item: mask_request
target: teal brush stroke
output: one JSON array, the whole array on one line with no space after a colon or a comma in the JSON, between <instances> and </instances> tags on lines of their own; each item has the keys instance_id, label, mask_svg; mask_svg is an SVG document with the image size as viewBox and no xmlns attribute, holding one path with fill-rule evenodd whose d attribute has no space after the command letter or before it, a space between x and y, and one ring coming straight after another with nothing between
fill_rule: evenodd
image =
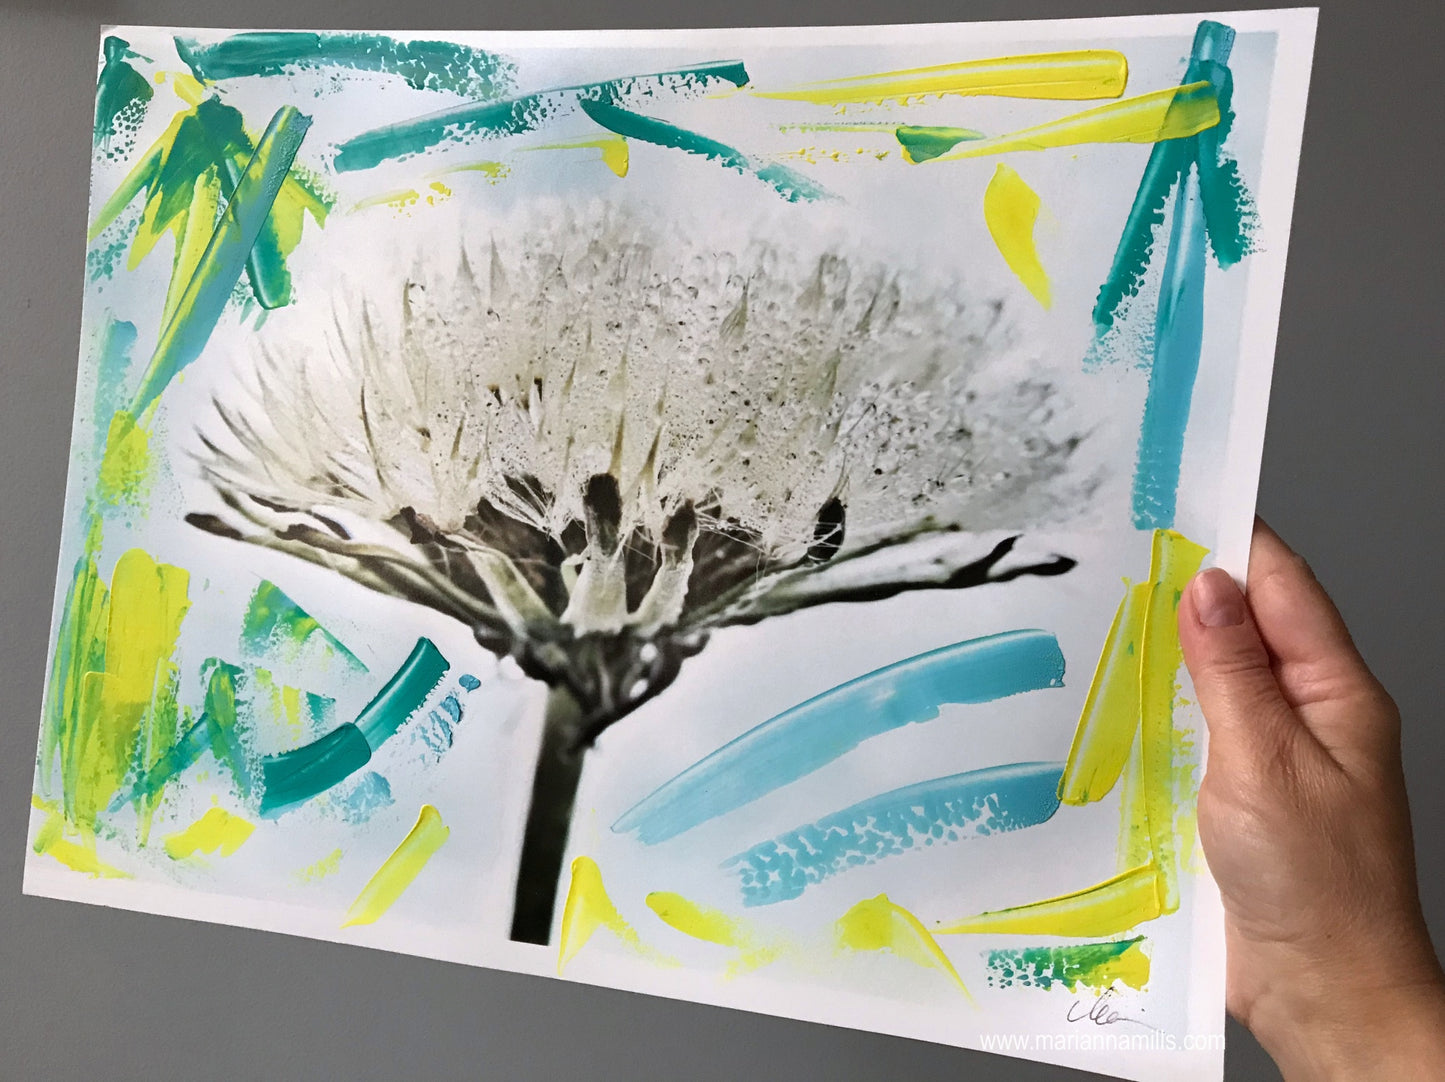
<instances>
[{"instance_id":1,"label":"teal brush stroke","mask_svg":"<svg viewBox=\"0 0 1445 1082\"><path fill-rule=\"evenodd\" d=\"M905 125L897 128L894 134L912 162L919 163L935 158L949 151L960 142L984 139L984 133L970 129L947 127Z\"/></svg>"},{"instance_id":2,"label":"teal brush stroke","mask_svg":"<svg viewBox=\"0 0 1445 1082\"><path fill-rule=\"evenodd\" d=\"M804 175L779 163L757 162L739 150L721 142L677 126L619 108L609 94L596 99L584 96L579 103L583 111L598 124L625 137L702 156L745 175L753 175L771 186L790 202L818 200L827 196L827 192Z\"/></svg>"},{"instance_id":3,"label":"teal brush stroke","mask_svg":"<svg viewBox=\"0 0 1445 1082\"><path fill-rule=\"evenodd\" d=\"M208 750L213 753L218 763L229 771L234 781L237 794L244 798L252 792L254 780L240 736L237 712L237 681L242 669L211 657L202 665L202 672L210 671L202 714L156 762L126 790L116 796L107 810L114 813L127 804L157 798L168 783L192 765Z\"/></svg>"},{"instance_id":4,"label":"teal brush stroke","mask_svg":"<svg viewBox=\"0 0 1445 1082\"><path fill-rule=\"evenodd\" d=\"M1098 988L1098 974L1131 948L1147 941L1143 935L1127 939L1053 946L993 949L985 953L988 985L1007 989L1014 986L1046 990L1060 985L1076 992L1082 987Z\"/></svg>"},{"instance_id":5,"label":"teal brush stroke","mask_svg":"<svg viewBox=\"0 0 1445 1082\"><path fill-rule=\"evenodd\" d=\"M370 760L373 750L353 724L347 723L305 746L262 759L261 768L263 787L260 814L265 817L273 817L289 807L309 799L333 787L366 765Z\"/></svg>"},{"instance_id":6,"label":"teal brush stroke","mask_svg":"<svg viewBox=\"0 0 1445 1082\"><path fill-rule=\"evenodd\" d=\"M449 667L448 661L428 638L420 638L410 655L397 672L363 710L354 723L373 750L394 734L422 704L430 693L441 681Z\"/></svg>"},{"instance_id":7,"label":"teal brush stroke","mask_svg":"<svg viewBox=\"0 0 1445 1082\"><path fill-rule=\"evenodd\" d=\"M1102 355L1099 343L1114 327L1122 301L1137 295L1154 254L1154 232L1163 222L1165 203L1177 191L1149 360L1149 387L1141 426L1132 496L1133 522L1140 529L1170 528L1174 523L1182 455L1202 346L1205 267L1208 247L1221 267L1231 267L1247 254L1256 216L1236 163L1221 151L1234 120L1232 105L1233 83L1228 61L1236 33L1230 27L1206 19L1197 28L1184 83L1207 81L1219 104L1221 123L1191 137L1155 144L1112 265L1094 308L1095 338L1085 365L1097 365Z\"/></svg>"},{"instance_id":8,"label":"teal brush stroke","mask_svg":"<svg viewBox=\"0 0 1445 1082\"><path fill-rule=\"evenodd\" d=\"M1031 762L981 769L922 782L884 793L758 844L724 862L723 868L738 872L744 905L761 906L798 898L806 889L842 872L917 849L1034 826L1049 820L1059 807L1058 786L1064 764Z\"/></svg>"},{"instance_id":9,"label":"teal brush stroke","mask_svg":"<svg viewBox=\"0 0 1445 1082\"><path fill-rule=\"evenodd\" d=\"M758 799L825 766L871 738L906 725L936 719L943 704L979 704L1030 691L1063 686L1065 660L1055 636L1042 630L1016 630L961 642L892 664L836 687L767 720L671 779L620 817L611 828L616 832L635 832L643 844L656 844Z\"/></svg>"},{"instance_id":10,"label":"teal brush stroke","mask_svg":"<svg viewBox=\"0 0 1445 1082\"><path fill-rule=\"evenodd\" d=\"M104 62L97 84L93 137L94 145L100 146L120 134L122 126L138 128L154 92L149 80L126 61L137 57L126 40L112 35L105 38L103 44Z\"/></svg>"},{"instance_id":11,"label":"teal brush stroke","mask_svg":"<svg viewBox=\"0 0 1445 1082\"><path fill-rule=\"evenodd\" d=\"M749 82L746 70L740 61L720 61L668 72L629 76L600 82L557 87L497 102L468 104L365 132L339 145L332 166L338 173L372 168L384 161L413 156L448 140L469 136L496 138L530 132L546 122L574 112L579 99L659 91L703 90L722 82L741 87Z\"/></svg>"},{"instance_id":12,"label":"teal brush stroke","mask_svg":"<svg viewBox=\"0 0 1445 1082\"><path fill-rule=\"evenodd\" d=\"M261 759L263 789L260 814L271 817L336 785L368 763L373 752L419 709L447 671L449 663L429 639L419 638L410 655L353 722L348 722L308 745Z\"/></svg>"},{"instance_id":13,"label":"teal brush stroke","mask_svg":"<svg viewBox=\"0 0 1445 1082\"><path fill-rule=\"evenodd\" d=\"M133 323L117 319L112 313L107 313L105 325L99 336L95 367L96 377L94 396L94 432L93 451L98 461L103 454L111 420L115 412L123 407L133 351L139 333Z\"/></svg>"},{"instance_id":14,"label":"teal brush stroke","mask_svg":"<svg viewBox=\"0 0 1445 1082\"><path fill-rule=\"evenodd\" d=\"M1232 76L1227 65L1235 34L1231 27L1207 19L1197 27L1190 60L1181 85L1208 80L1219 104L1220 125L1194 136L1155 143L1126 222L1110 271L1100 289L1093 313L1096 340L1113 329L1122 302L1138 294L1153 254L1155 230L1163 223L1165 203L1191 163L1198 163L1210 193L1209 201L1214 210L1209 225L1212 241L1222 266L1230 265L1246 252L1253 213L1234 162L1221 159L1220 147L1232 123Z\"/></svg>"},{"instance_id":15,"label":"teal brush stroke","mask_svg":"<svg viewBox=\"0 0 1445 1082\"><path fill-rule=\"evenodd\" d=\"M131 412L137 416L150 405L176 374L199 357L227 303L270 212L311 121L292 106L284 106L275 113L234 190L173 316L161 334L149 367L136 394Z\"/></svg>"},{"instance_id":16,"label":"teal brush stroke","mask_svg":"<svg viewBox=\"0 0 1445 1082\"><path fill-rule=\"evenodd\" d=\"M278 76L300 69L340 68L398 75L418 90L449 91L477 99L496 98L511 91L515 67L508 59L484 50L452 42L434 41L399 41L385 34L357 32L316 33L295 31L244 32L211 44L201 44L192 39L175 38L177 53L200 82L212 82L248 76Z\"/></svg>"}]
</instances>

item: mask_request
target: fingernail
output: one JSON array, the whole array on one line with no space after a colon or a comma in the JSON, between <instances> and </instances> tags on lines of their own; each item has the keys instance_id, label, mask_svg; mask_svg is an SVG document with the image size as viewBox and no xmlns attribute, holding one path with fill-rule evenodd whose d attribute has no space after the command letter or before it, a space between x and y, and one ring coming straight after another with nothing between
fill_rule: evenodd
<instances>
[{"instance_id":1,"label":"fingernail","mask_svg":"<svg viewBox=\"0 0 1445 1082\"><path fill-rule=\"evenodd\" d=\"M1200 624L1209 627L1237 626L1245 621L1246 613L1244 597L1228 573L1218 568L1211 568L1196 575L1191 587L1194 605Z\"/></svg>"}]
</instances>

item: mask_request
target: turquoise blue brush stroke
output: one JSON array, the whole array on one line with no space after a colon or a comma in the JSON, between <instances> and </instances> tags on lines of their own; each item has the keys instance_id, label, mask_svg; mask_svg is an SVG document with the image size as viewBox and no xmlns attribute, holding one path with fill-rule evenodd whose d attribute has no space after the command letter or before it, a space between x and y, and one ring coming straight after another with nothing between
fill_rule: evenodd
<instances>
[{"instance_id":1,"label":"turquoise blue brush stroke","mask_svg":"<svg viewBox=\"0 0 1445 1082\"><path fill-rule=\"evenodd\" d=\"M883 732L937 718L943 704L979 704L1034 690L1063 686L1065 660L1055 636L1043 630L1016 630L957 643L895 663L838 686L769 719L677 775L625 813L611 828L617 832L635 832L644 845L659 843L742 806L815 771Z\"/></svg>"},{"instance_id":2,"label":"turquoise blue brush stroke","mask_svg":"<svg viewBox=\"0 0 1445 1082\"><path fill-rule=\"evenodd\" d=\"M1157 142L1153 147L1108 274L1100 289L1093 313L1096 340L1113 328L1122 302L1139 292L1153 253L1155 231L1163 221L1166 202L1191 162L1202 160L1201 147L1207 147L1215 157L1205 168L1218 169L1219 146L1224 136L1217 134L1202 141L1200 136ZM1228 107L1233 85L1227 65L1235 34L1231 27L1208 20L1201 22L1196 30L1190 60L1181 85L1208 80L1220 104L1221 125L1231 118ZM1222 237L1228 232L1230 223L1221 215L1219 230ZM1216 241L1216 251L1233 249L1226 240Z\"/></svg>"},{"instance_id":3,"label":"turquoise blue brush stroke","mask_svg":"<svg viewBox=\"0 0 1445 1082\"><path fill-rule=\"evenodd\" d=\"M428 638L419 638L409 657L356 718L309 744L261 760L263 788L260 813L269 818L340 783L368 763L373 752L417 712L448 670L448 661Z\"/></svg>"},{"instance_id":4,"label":"turquoise blue brush stroke","mask_svg":"<svg viewBox=\"0 0 1445 1082\"><path fill-rule=\"evenodd\" d=\"M115 412L124 406L133 348L138 338L137 328L133 323L117 319L112 313L107 313L104 327L99 338L95 371L93 451L99 461L104 452L110 423Z\"/></svg>"},{"instance_id":5,"label":"turquoise blue brush stroke","mask_svg":"<svg viewBox=\"0 0 1445 1082\"><path fill-rule=\"evenodd\" d=\"M221 217L168 325L163 329L149 367L136 394L131 412L139 416L178 372L198 358L222 314L275 201L312 119L285 105L274 114Z\"/></svg>"},{"instance_id":6,"label":"turquoise blue brush stroke","mask_svg":"<svg viewBox=\"0 0 1445 1082\"><path fill-rule=\"evenodd\" d=\"M738 87L748 84L747 72L741 61L719 61L667 72L629 76L599 82L556 87L497 102L467 104L365 132L339 144L332 166L338 173L372 168L386 160L411 157L451 138L470 135L493 138L526 133L551 120L572 113L580 99L627 95L644 90L705 89L721 81Z\"/></svg>"},{"instance_id":7,"label":"turquoise blue brush stroke","mask_svg":"<svg viewBox=\"0 0 1445 1082\"><path fill-rule=\"evenodd\" d=\"M739 875L743 903L748 906L768 905L797 898L808 888L847 870L921 848L1035 826L1050 819L1060 805L1057 790L1064 763L1029 762L982 769L926 781L881 794L756 845L724 862L723 867Z\"/></svg>"},{"instance_id":8,"label":"turquoise blue brush stroke","mask_svg":"<svg viewBox=\"0 0 1445 1082\"><path fill-rule=\"evenodd\" d=\"M367 822L379 811L395 804L390 784L384 776L374 771L368 771L356 780L356 784L343 793L333 795L336 807L344 821L355 824Z\"/></svg>"},{"instance_id":9,"label":"turquoise blue brush stroke","mask_svg":"<svg viewBox=\"0 0 1445 1082\"><path fill-rule=\"evenodd\" d=\"M1204 325L1204 282L1206 258L1206 235L1202 201L1195 173L1187 173L1177 200L1155 328L1155 352L1141 426L1132 496L1134 523L1138 529L1165 529L1173 526L1185 437L1201 353Z\"/></svg>"},{"instance_id":10,"label":"turquoise blue brush stroke","mask_svg":"<svg viewBox=\"0 0 1445 1082\"><path fill-rule=\"evenodd\" d=\"M755 161L741 151L717 140L674 125L620 108L608 94L598 99L583 97L579 103L583 111L598 124L622 136L704 157L745 175L752 175L768 184L790 202L813 201L827 197L828 193L804 175L782 164Z\"/></svg>"},{"instance_id":11,"label":"turquoise blue brush stroke","mask_svg":"<svg viewBox=\"0 0 1445 1082\"><path fill-rule=\"evenodd\" d=\"M479 99L497 97L511 91L514 64L497 54L459 43L427 40L401 41L384 34L359 32L262 31L236 34L210 45L179 37L174 39L178 54L199 81L212 82L240 77L285 75L296 69L340 68L398 75L415 89L453 92Z\"/></svg>"}]
</instances>

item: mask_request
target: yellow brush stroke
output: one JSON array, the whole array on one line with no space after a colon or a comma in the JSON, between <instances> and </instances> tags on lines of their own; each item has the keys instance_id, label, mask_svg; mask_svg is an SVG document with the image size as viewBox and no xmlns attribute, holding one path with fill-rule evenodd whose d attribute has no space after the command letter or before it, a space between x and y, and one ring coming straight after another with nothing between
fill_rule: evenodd
<instances>
[{"instance_id":1,"label":"yellow brush stroke","mask_svg":"<svg viewBox=\"0 0 1445 1082\"><path fill-rule=\"evenodd\" d=\"M626 138L616 133L606 136L553 143L521 149L528 151L583 149L596 149L600 151L600 160L619 178L627 177L630 165L630 152Z\"/></svg>"},{"instance_id":2,"label":"yellow brush stroke","mask_svg":"<svg viewBox=\"0 0 1445 1082\"><path fill-rule=\"evenodd\" d=\"M510 174L510 168L504 163L496 161L485 160L442 168L434 171L427 176L432 177L438 177L461 172L479 172L486 176L493 185Z\"/></svg>"},{"instance_id":3,"label":"yellow brush stroke","mask_svg":"<svg viewBox=\"0 0 1445 1082\"><path fill-rule=\"evenodd\" d=\"M113 415L109 425L104 451L96 482L96 495L109 504L135 503L144 495L149 482L150 460L148 430L137 424L133 414L121 409Z\"/></svg>"},{"instance_id":4,"label":"yellow brush stroke","mask_svg":"<svg viewBox=\"0 0 1445 1082\"><path fill-rule=\"evenodd\" d=\"M835 926L839 946L858 951L888 951L920 966L939 970L947 975L971 1002L972 997L950 960L922 923L908 910L895 904L884 894L859 902L840 918Z\"/></svg>"},{"instance_id":5,"label":"yellow brush stroke","mask_svg":"<svg viewBox=\"0 0 1445 1082\"><path fill-rule=\"evenodd\" d=\"M231 856L248 839L254 830L253 824L218 807L214 807L184 830L168 835L164 840L165 851L173 860L181 860L197 854L217 852L222 857Z\"/></svg>"},{"instance_id":6,"label":"yellow brush stroke","mask_svg":"<svg viewBox=\"0 0 1445 1082\"><path fill-rule=\"evenodd\" d=\"M295 873L295 880L303 883L312 882L336 873L339 870L344 851L338 847L329 854Z\"/></svg>"},{"instance_id":7,"label":"yellow brush stroke","mask_svg":"<svg viewBox=\"0 0 1445 1082\"><path fill-rule=\"evenodd\" d=\"M1127 760L1139 725L1139 662L1141 657L1144 619L1153 584L1146 582L1128 585L1108 631L1085 702L1058 790L1061 802L1080 806L1101 799L1115 787Z\"/></svg>"},{"instance_id":8,"label":"yellow brush stroke","mask_svg":"<svg viewBox=\"0 0 1445 1082\"><path fill-rule=\"evenodd\" d=\"M429 860L448 838L450 831L434 806L427 804L421 808L415 825L367 883L347 911L341 928L374 923L400 898Z\"/></svg>"},{"instance_id":9,"label":"yellow brush stroke","mask_svg":"<svg viewBox=\"0 0 1445 1082\"><path fill-rule=\"evenodd\" d=\"M1090 143L1151 143L1189 136L1218 125L1220 117L1218 105L1208 82L1202 81L1142 95L1088 110L1022 131L960 144L956 149L926 161L953 161L1015 151L1034 151ZM905 146L904 157L913 162Z\"/></svg>"},{"instance_id":10,"label":"yellow brush stroke","mask_svg":"<svg viewBox=\"0 0 1445 1082\"><path fill-rule=\"evenodd\" d=\"M652 892L646 898L646 904L668 925L690 937L737 950L741 956L729 967L732 972L752 970L775 960L780 952L778 948L762 942L758 934L744 922L722 911L697 904L678 894L667 892Z\"/></svg>"},{"instance_id":11,"label":"yellow brush stroke","mask_svg":"<svg viewBox=\"0 0 1445 1082\"><path fill-rule=\"evenodd\" d=\"M572 875L562 919L557 971L560 976L566 965L586 945L598 928L604 927L624 944L645 957L665 961L643 942L638 934L617 910L605 888L599 867L591 857L579 856L572 862Z\"/></svg>"},{"instance_id":12,"label":"yellow brush stroke","mask_svg":"<svg viewBox=\"0 0 1445 1082\"><path fill-rule=\"evenodd\" d=\"M50 856L72 870L100 878L131 878L131 874L100 861L96 852L94 836L83 831L81 843L72 842L64 837L65 821L61 812L50 805L47 809L47 818L37 832L32 847L36 853ZM37 808L42 806L32 801Z\"/></svg>"},{"instance_id":13,"label":"yellow brush stroke","mask_svg":"<svg viewBox=\"0 0 1445 1082\"><path fill-rule=\"evenodd\" d=\"M1208 550L1173 530L1155 530L1152 542L1150 579L1153 583L1144 622L1140 668L1140 702L1142 722L1142 789L1154 859L1163 874L1165 912L1172 912L1178 904L1173 706L1176 693L1176 675L1183 661L1177 626L1178 602L1190 578L1198 571Z\"/></svg>"},{"instance_id":14,"label":"yellow brush stroke","mask_svg":"<svg viewBox=\"0 0 1445 1082\"><path fill-rule=\"evenodd\" d=\"M425 197L428 205L435 205L451 197L453 193L452 190L440 181L434 181L429 185L429 189L434 193Z\"/></svg>"},{"instance_id":15,"label":"yellow brush stroke","mask_svg":"<svg viewBox=\"0 0 1445 1082\"><path fill-rule=\"evenodd\" d=\"M1174 530L1155 530L1152 537L1149 582L1130 586L1111 627L1060 784L1061 800L1075 805L1097 800L1113 788L1125 768L1119 839L1120 875L1081 891L943 924L936 931L946 934L985 932L1095 936L1116 934L1179 908L1178 870L1181 831L1193 832L1193 818L1179 813L1178 793L1183 787L1174 749L1178 739L1173 722L1176 676L1182 662L1176 612L1184 588L1201 565L1208 550Z\"/></svg>"},{"instance_id":16,"label":"yellow brush stroke","mask_svg":"<svg viewBox=\"0 0 1445 1082\"><path fill-rule=\"evenodd\" d=\"M1121 873L1150 862L1152 858L1152 849L1147 812L1144 805L1142 774L1142 751L1139 740L1134 740L1123 773L1117 867Z\"/></svg>"},{"instance_id":17,"label":"yellow brush stroke","mask_svg":"<svg viewBox=\"0 0 1445 1082\"><path fill-rule=\"evenodd\" d=\"M1127 83L1127 60L1123 54L1112 50L1084 50L995 58L870 74L769 91L751 91L755 96L820 104L841 105L895 101L906 104L910 99L949 94L1063 100L1077 100L1120 97Z\"/></svg>"},{"instance_id":18,"label":"yellow brush stroke","mask_svg":"<svg viewBox=\"0 0 1445 1082\"><path fill-rule=\"evenodd\" d=\"M984 197L984 214L987 227L1007 265L1045 309L1051 308L1051 292L1049 278L1039 258L1034 238L1034 231L1041 204L1040 198L1015 170L1000 162L986 189Z\"/></svg>"},{"instance_id":19,"label":"yellow brush stroke","mask_svg":"<svg viewBox=\"0 0 1445 1082\"><path fill-rule=\"evenodd\" d=\"M1086 937L1116 935L1163 914L1163 875L1153 864L1136 868L1079 891L1020 906L985 912L969 918L944 923L934 929L936 934L1035 934Z\"/></svg>"},{"instance_id":20,"label":"yellow brush stroke","mask_svg":"<svg viewBox=\"0 0 1445 1082\"><path fill-rule=\"evenodd\" d=\"M354 203L350 208L352 212L376 206L389 206L397 210L404 210L416 204L421 198L420 193L413 188L383 193L362 199Z\"/></svg>"},{"instance_id":21,"label":"yellow brush stroke","mask_svg":"<svg viewBox=\"0 0 1445 1082\"><path fill-rule=\"evenodd\" d=\"M73 720L73 744L67 766L66 791L73 795L74 821L81 825L94 824L95 816L107 805L128 774L138 745L147 768L175 736L174 696L179 673L171 658L188 605L188 571L155 561L138 547L121 554L112 574L103 672L89 671L82 678L79 715Z\"/></svg>"},{"instance_id":22,"label":"yellow brush stroke","mask_svg":"<svg viewBox=\"0 0 1445 1082\"><path fill-rule=\"evenodd\" d=\"M1148 984L1151 972L1151 960L1143 949L1143 940L1132 944L1119 955L1104 965L1096 968L1090 975L1091 980L1098 980L1098 987L1108 987L1116 981L1136 990L1141 990Z\"/></svg>"}]
</instances>

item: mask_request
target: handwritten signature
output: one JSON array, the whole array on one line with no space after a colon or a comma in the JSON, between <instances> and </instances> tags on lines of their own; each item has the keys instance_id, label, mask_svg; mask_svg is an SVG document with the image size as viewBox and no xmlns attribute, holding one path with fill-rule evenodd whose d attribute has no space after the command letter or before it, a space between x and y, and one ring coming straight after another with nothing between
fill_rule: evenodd
<instances>
[{"instance_id":1,"label":"handwritten signature","mask_svg":"<svg viewBox=\"0 0 1445 1082\"><path fill-rule=\"evenodd\" d=\"M1105 1026L1125 1022L1139 1025L1152 1030L1157 1028L1137 1018L1126 1015L1112 1006L1111 997L1116 994L1113 989L1108 989L1087 1007L1083 1001L1076 999L1066 1012L1066 1021L1071 1023L1080 1022L1090 1022L1098 1026Z\"/></svg>"}]
</instances>

